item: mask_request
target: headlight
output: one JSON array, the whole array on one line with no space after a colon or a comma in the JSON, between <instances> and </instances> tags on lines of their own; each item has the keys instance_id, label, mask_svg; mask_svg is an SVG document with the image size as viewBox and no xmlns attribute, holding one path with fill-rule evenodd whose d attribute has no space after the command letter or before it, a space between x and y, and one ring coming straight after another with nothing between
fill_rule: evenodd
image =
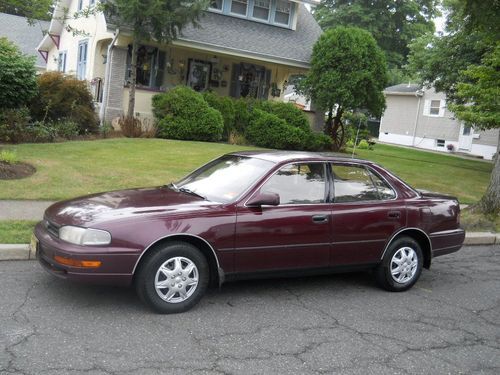
<instances>
[{"instance_id":1,"label":"headlight","mask_svg":"<svg viewBox=\"0 0 500 375\"><path fill-rule=\"evenodd\" d=\"M101 230L85 228L76 227L72 226L64 226L59 229L59 238L64 241L79 245L106 245L111 243L111 236L109 232Z\"/></svg>"}]
</instances>

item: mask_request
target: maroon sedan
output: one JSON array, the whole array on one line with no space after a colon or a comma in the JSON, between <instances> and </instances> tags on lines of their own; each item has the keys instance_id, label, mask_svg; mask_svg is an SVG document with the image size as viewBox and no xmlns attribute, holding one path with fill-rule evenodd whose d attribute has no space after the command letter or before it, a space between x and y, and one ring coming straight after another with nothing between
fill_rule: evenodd
<instances>
[{"instance_id":1,"label":"maroon sedan","mask_svg":"<svg viewBox=\"0 0 500 375\"><path fill-rule=\"evenodd\" d=\"M36 226L33 239L39 261L46 270L59 277L72 280L119 285L134 285L141 300L160 313L174 313L188 310L201 299L209 284L218 285L229 279L372 268L380 285L389 291L403 291L412 287L419 277L423 267L429 268L433 257L457 251L462 247L465 234L459 225L459 204L453 197L416 191L391 173L368 161L305 153L277 152L239 152L222 156L198 169L179 182L160 187L108 192L57 203L48 208L43 221Z\"/></svg>"}]
</instances>

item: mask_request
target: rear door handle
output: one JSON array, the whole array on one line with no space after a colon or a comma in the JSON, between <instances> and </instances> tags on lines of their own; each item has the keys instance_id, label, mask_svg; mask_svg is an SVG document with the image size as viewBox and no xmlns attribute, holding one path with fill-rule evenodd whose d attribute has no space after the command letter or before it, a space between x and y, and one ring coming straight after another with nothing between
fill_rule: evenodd
<instances>
[{"instance_id":1,"label":"rear door handle","mask_svg":"<svg viewBox=\"0 0 500 375\"><path fill-rule=\"evenodd\" d=\"M388 212L388 218L397 219L399 219L401 216L401 212L399 211L392 211Z\"/></svg>"},{"instance_id":2,"label":"rear door handle","mask_svg":"<svg viewBox=\"0 0 500 375\"><path fill-rule=\"evenodd\" d=\"M311 217L313 222L318 224L327 223L328 221L328 216L326 215L315 215Z\"/></svg>"}]
</instances>

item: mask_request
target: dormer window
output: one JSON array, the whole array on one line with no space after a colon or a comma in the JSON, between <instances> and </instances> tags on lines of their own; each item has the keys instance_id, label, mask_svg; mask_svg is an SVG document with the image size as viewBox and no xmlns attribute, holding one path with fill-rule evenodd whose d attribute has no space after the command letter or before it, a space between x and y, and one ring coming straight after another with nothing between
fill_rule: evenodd
<instances>
[{"instance_id":1,"label":"dormer window","mask_svg":"<svg viewBox=\"0 0 500 375\"><path fill-rule=\"evenodd\" d=\"M223 9L223 0L211 0L210 3L209 8L213 10L222 11Z\"/></svg>"},{"instance_id":2,"label":"dormer window","mask_svg":"<svg viewBox=\"0 0 500 375\"><path fill-rule=\"evenodd\" d=\"M258 19L267 21L269 20L270 8L270 0L254 0L253 15L253 17Z\"/></svg>"},{"instance_id":3,"label":"dormer window","mask_svg":"<svg viewBox=\"0 0 500 375\"><path fill-rule=\"evenodd\" d=\"M232 0L231 3L231 13L243 16L247 16L247 12L248 0Z\"/></svg>"},{"instance_id":4,"label":"dormer window","mask_svg":"<svg viewBox=\"0 0 500 375\"><path fill-rule=\"evenodd\" d=\"M279 24L288 25L290 20L291 7L291 3L288 1L281 0L277 0L274 22Z\"/></svg>"}]
</instances>

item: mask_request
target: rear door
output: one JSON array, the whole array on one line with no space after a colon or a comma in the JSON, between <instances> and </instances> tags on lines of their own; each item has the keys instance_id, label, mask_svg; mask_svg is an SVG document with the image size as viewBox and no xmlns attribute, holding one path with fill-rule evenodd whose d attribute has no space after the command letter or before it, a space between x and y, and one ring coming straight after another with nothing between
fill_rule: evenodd
<instances>
[{"instance_id":1,"label":"rear door","mask_svg":"<svg viewBox=\"0 0 500 375\"><path fill-rule=\"evenodd\" d=\"M369 167L356 163L332 163L331 168L333 181L334 195L332 207L332 246L331 261L333 266L342 265L375 263L379 261L387 240L399 229L406 225L406 209L404 200L399 198L395 189L385 180Z\"/></svg>"}]
</instances>

